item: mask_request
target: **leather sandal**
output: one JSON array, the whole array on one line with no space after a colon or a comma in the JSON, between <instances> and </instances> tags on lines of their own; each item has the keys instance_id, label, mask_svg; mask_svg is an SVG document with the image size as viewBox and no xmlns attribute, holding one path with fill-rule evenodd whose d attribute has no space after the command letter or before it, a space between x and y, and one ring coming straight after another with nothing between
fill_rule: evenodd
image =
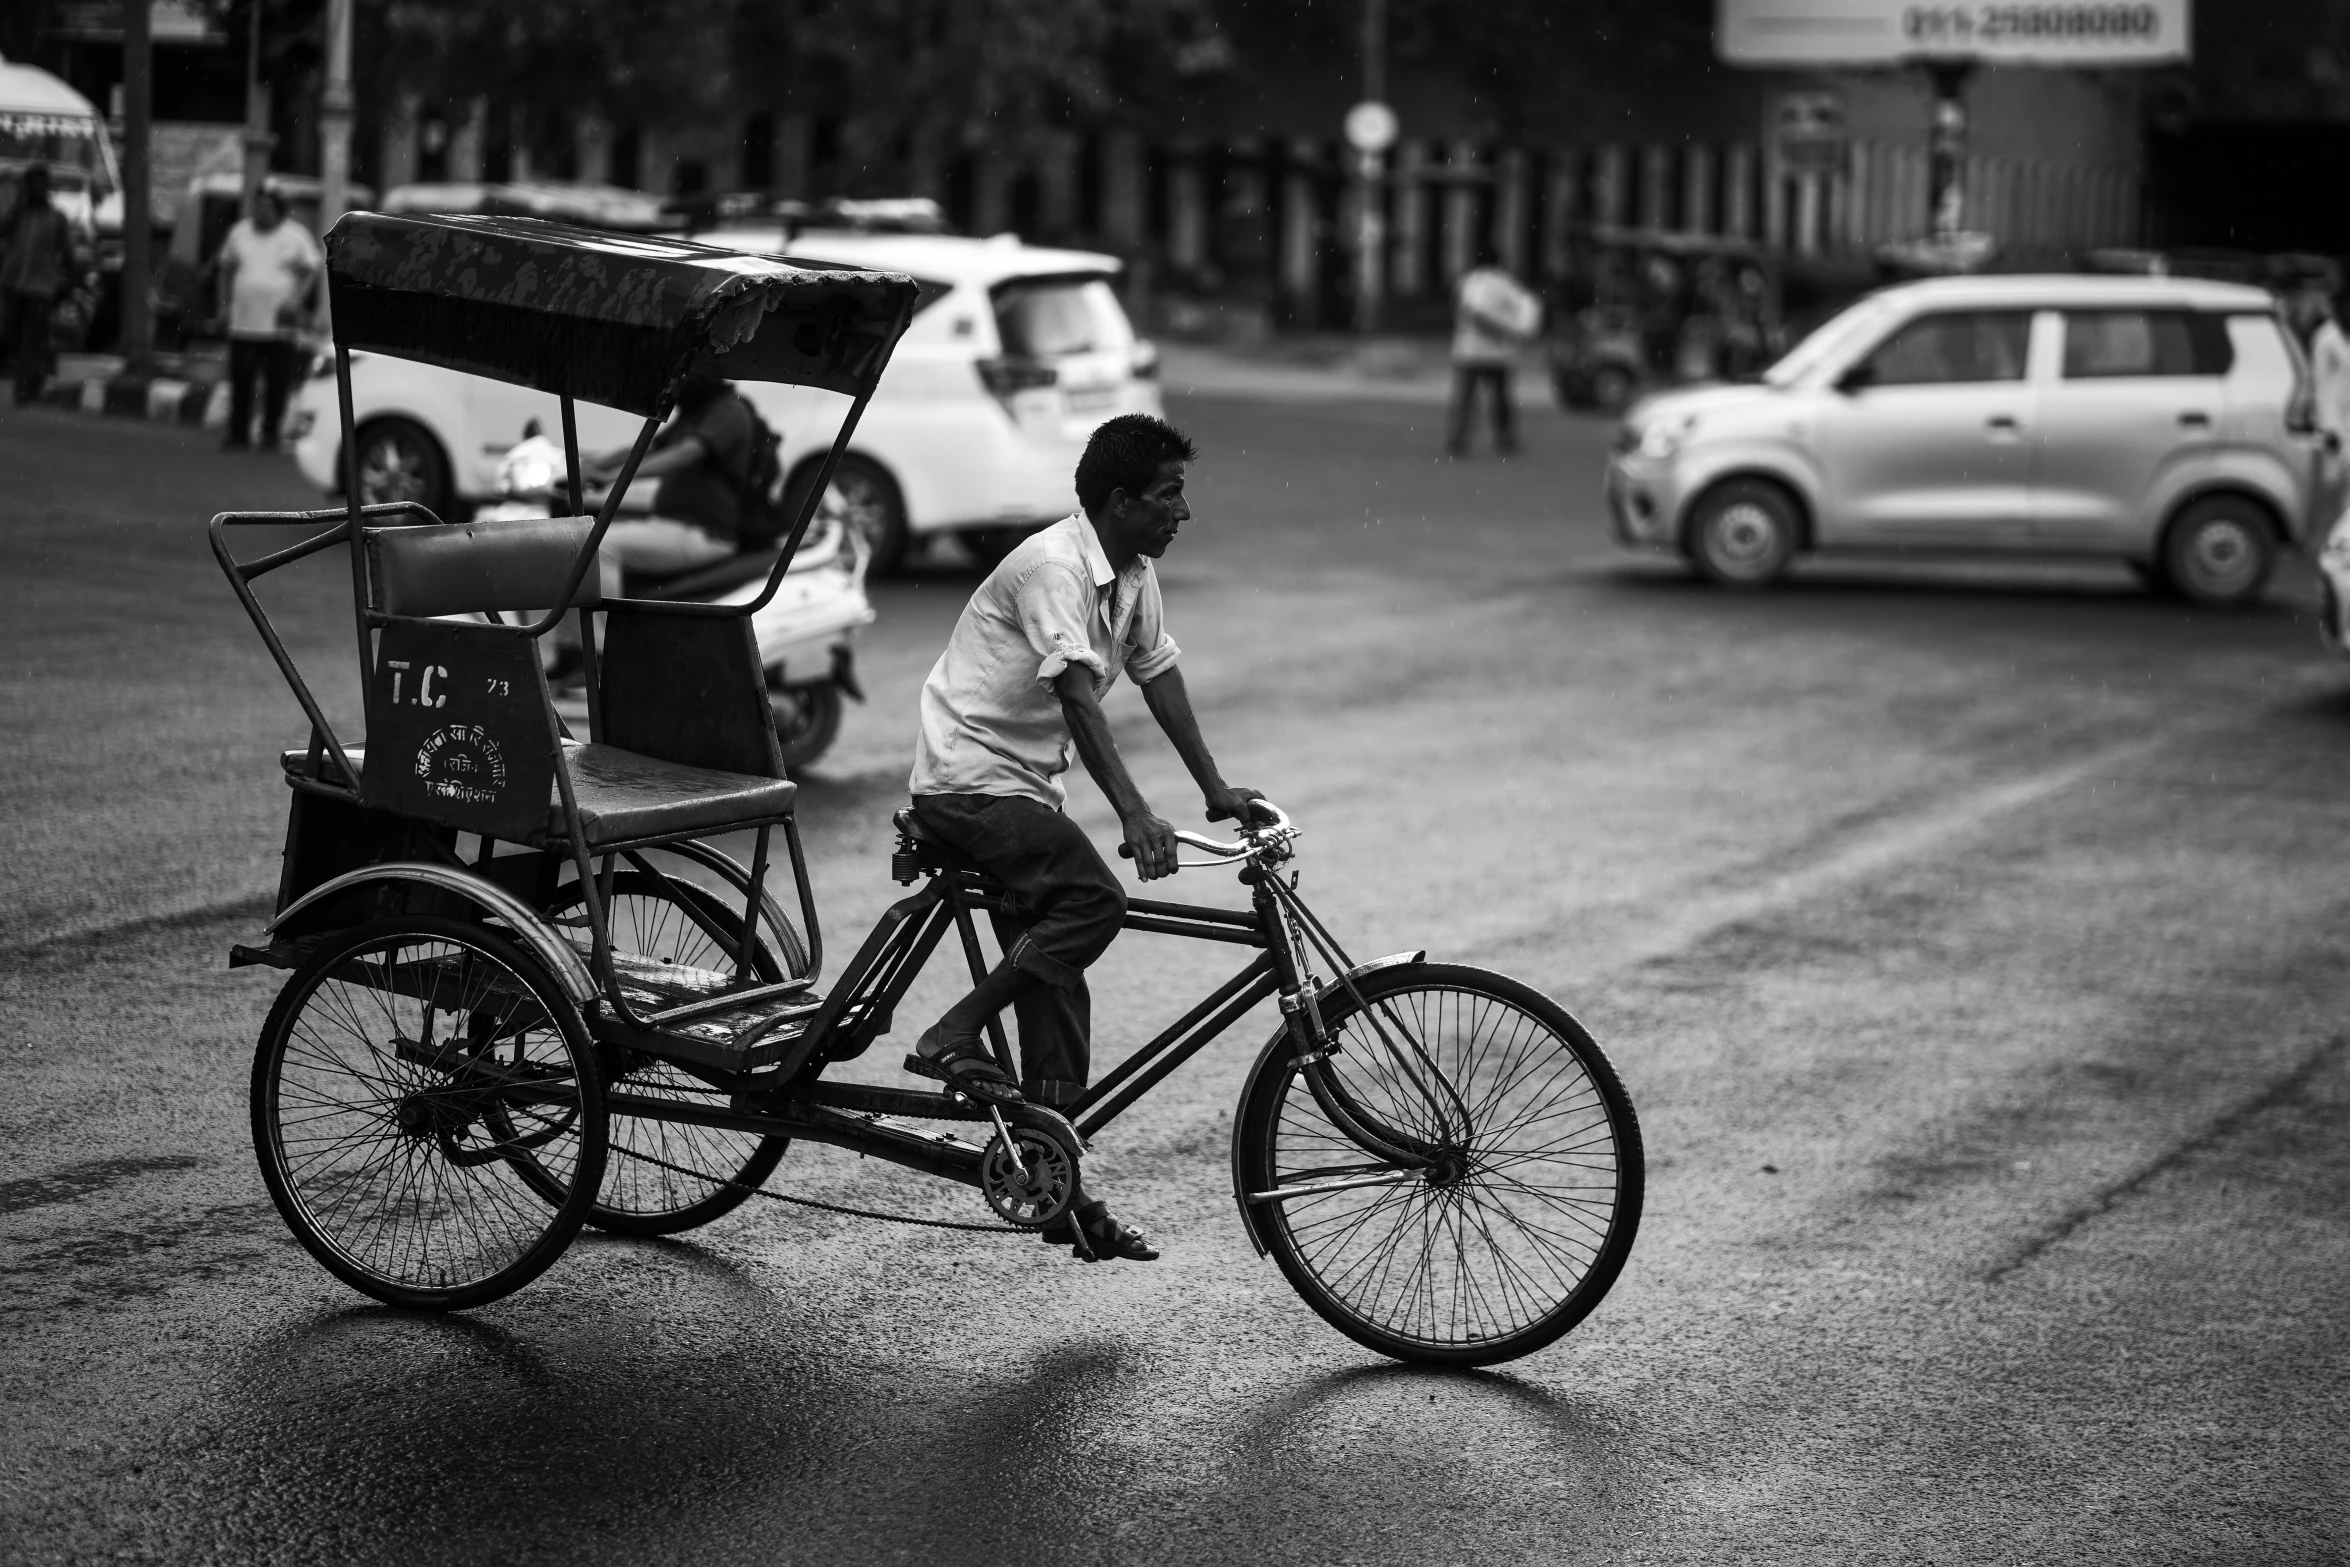
<instances>
[{"instance_id":1,"label":"leather sandal","mask_svg":"<svg viewBox=\"0 0 2350 1567\"><path fill-rule=\"evenodd\" d=\"M1087 1262L1118 1260L1141 1262L1154 1261L1161 1255L1138 1229L1122 1223L1111 1214L1105 1201L1095 1200L1078 1205L1072 1212L1039 1232L1040 1238L1048 1245L1069 1245L1076 1259Z\"/></svg>"},{"instance_id":2,"label":"leather sandal","mask_svg":"<svg viewBox=\"0 0 2350 1567\"><path fill-rule=\"evenodd\" d=\"M978 1101L1002 1105L1018 1105L1025 1102L1017 1081L1005 1073L981 1039L944 1039L936 1026L919 1037L915 1051L905 1056L904 1067L909 1072L944 1082Z\"/></svg>"}]
</instances>

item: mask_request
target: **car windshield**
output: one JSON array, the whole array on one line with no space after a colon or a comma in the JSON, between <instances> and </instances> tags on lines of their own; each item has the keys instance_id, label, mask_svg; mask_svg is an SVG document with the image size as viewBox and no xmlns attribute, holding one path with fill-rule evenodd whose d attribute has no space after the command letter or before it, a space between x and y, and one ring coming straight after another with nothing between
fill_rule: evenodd
<instances>
[{"instance_id":1,"label":"car windshield","mask_svg":"<svg viewBox=\"0 0 2350 1567\"><path fill-rule=\"evenodd\" d=\"M1017 358L1043 359L1107 349L1125 349L1133 344L1132 328L1108 281L1100 277L1080 278L1061 277L1014 280L997 286L992 292L999 335L1005 354Z\"/></svg>"},{"instance_id":2,"label":"car windshield","mask_svg":"<svg viewBox=\"0 0 2350 1567\"><path fill-rule=\"evenodd\" d=\"M113 182L100 123L89 116L0 109L0 168L20 167L38 162L49 166L55 186L65 189L89 189L99 197L111 191Z\"/></svg>"},{"instance_id":3,"label":"car windshield","mask_svg":"<svg viewBox=\"0 0 2350 1567\"><path fill-rule=\"evenodd\" d=\"M1832 360L1857 341L1873 335L1891 308L1880 298L1865 299L1823 323L1762 373L1765 384L1782 387L1792 385L1824 363Z\"/></svg>"}]
</instances>

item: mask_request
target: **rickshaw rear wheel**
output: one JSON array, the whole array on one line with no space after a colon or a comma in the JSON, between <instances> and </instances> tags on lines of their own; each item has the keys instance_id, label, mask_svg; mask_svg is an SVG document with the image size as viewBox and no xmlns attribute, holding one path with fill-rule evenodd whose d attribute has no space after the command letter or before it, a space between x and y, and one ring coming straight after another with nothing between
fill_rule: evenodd
<instances>
[{"instance_id":1,"label":"rickshaw rear wheel","mask_svg":"<svg viewBox=\"0 0 2350 1567\"><path fill-rule=\"evenodd\" d=\"M258 1042L251 1080L251 1128L265 1186L292 1232L319 1263L353 1289L395 1306L442 1311L478 1306L517 1290L551 1266L585 1221L606 1159L606 1115L592 1047L574 1004L538 962L509 940L477 924L419 915L376 922L336 936L296 969L273 1005ZM559 1198L549 1199L548 1172L559 1172Z\"/></svg>"},{"instance_id":2,"label":"rickshaw rear wheel","mask_svg":"<svg viewBox=\"0 0 2350 1567\"><path fill-rule=\"evenodd\" d=\"M610 1117L611 1150L600 1191L585 1222L610 1233L641 1237L676 1234L708 1224L737 1208L773 1174L790 1146L788 1138L625 1115ZM731 968L735 943L719 944L687 910L687 904L725 930L741 920L741 907L697 885L628 870L615 875L606 920L616 948L692 967ZM673 1064L635 1051L605 1052L607 1090L724 1108L730 1096ZM582 891L573 883L548 907L548 917L584 945L587 931ZM763 937L751 949L751 970L764 983L790 977L783 962ZM804 950L790 953L794 973L805 970Z\"/></svg>"}]
</instances>

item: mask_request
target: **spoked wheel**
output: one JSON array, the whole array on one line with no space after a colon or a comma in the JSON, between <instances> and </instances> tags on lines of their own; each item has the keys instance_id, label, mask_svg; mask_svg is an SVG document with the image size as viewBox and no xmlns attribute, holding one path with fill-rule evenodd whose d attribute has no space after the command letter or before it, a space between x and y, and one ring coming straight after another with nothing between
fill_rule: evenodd
<instances>
[{"instance_id":1,"label":"spoked wheel","mask_svg":"<svg viewBox=\"0 0 2350 1567\"><path fill-rule=\"evenodd\" d=\"M294 1234L321 1264L353 1288L396 1306L430 1309L470 1308L512 1293L547 1268L580 1229L607 1153L605 1109L589 1045L574 1006L536 960L494 932L450 919L414 917L367 925L320 950L294 972L265 1022L252 1071L251 1115L256 1151L270 1195Z\"/></svg>"},{"instance_id":2,"label":"spoked wheel","mask_svg":"<svg viewBox=\"0 0 2350 1567\"><path fill-rule=\"evenodd\" d=\"M611 1155L605 1166L602 1189L586 1216L590 1225L618 1234L644 1236L674 1234L707 1224L740 1206L774 1171L790 1145L788 1139L622 1114L610 1117ZM616 873L607 915L615 948L676 965L731 973L737 944L733 937L721 942L687 911L688 904L725 931L738 926L742 907L694 885L633 871ZM669 1062L633 1051L605 1051L605 1087L614 1092L724 1109L730 1096ZM585 952L591 940L581 893L576 885L565 889L547 913ZM763 938L753 948L751 969L763 982L787 978L786 968ZM792 953L794 971L805 970L805 953Z\"/></svg>"},{"instance_id":3,"label":"spoked wheel","mask_svg":"<svg viewBox=\"0 0 2350 1567\"><path fill-rule=\"evenodd\" d=\"M1609 1290L1631 1249L1643 1199L1643 1153L1634 1110L1605 1056L1573 1017L1537 991L1501 976L1462 966L1415 963L1373 973L1357 983L1400 1059L1341 991L1323 1009L1336 1049L1313 1083L1278 1038L1253 1069L1236 1123L1236 1170L1258 1234L1298 1293L1333 1326L1368 1347L1401 1360L1454 1365L1489 1365L1536 1351L1568 1332ZM1357 1133L1389 1145L1374 1150Z\"/></svg>"}]
</instances>

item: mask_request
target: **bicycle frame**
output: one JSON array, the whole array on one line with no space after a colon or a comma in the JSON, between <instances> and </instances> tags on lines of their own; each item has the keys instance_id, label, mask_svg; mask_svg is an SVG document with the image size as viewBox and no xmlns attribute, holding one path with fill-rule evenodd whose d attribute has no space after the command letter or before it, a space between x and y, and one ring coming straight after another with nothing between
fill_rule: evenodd
<instances>
[{"instance_id":1,"label":"bicycle frame","mask_svg":"<svg viewBox=\"0 0 2350 1567\"><path fill-rule=\"evenodd\" d=\"M728 1109L630 1093L622 1083L606 1094L612 1113L823 1142L975 1186L983 1145L896 1124L895 1117L986 1122L986 1108L951 1094L821 1081L825 1066L860 1053L891 1026L895 1009L951 927L956 931L975 981L987 971L974 914L1007 910L1004 888L968 871L940 869L917 891L890 907L806 1023L792 1051L773 1068L755 1073L696 1072L734 1096ZM1113 1067L1063 1112L1082 1139L1093 1137L1265 999L1276 998L1311 1090L1326 1112L1370 1153L1401 1168L1425 1167L1437 1154L1432 1146L1370 1120L1319 1066L1334 1050L1320 1007L1333 994L1349 993L1383 1039L1387 1033L1355 984L1361 975L1425 957L1416 950L1353 965L1269 864L1254 851L1238 868L1253 894L1247 910L1139 899L1129 901L1123 929L1252 947L1256 956L1178 1019ZM1000 1021L990 1021L990 1043L1007 1072L1017 1073ZM1315 981L1311 958L1318 949L1342 967L1328 982Z\"/></svg>"}]
</instances>

